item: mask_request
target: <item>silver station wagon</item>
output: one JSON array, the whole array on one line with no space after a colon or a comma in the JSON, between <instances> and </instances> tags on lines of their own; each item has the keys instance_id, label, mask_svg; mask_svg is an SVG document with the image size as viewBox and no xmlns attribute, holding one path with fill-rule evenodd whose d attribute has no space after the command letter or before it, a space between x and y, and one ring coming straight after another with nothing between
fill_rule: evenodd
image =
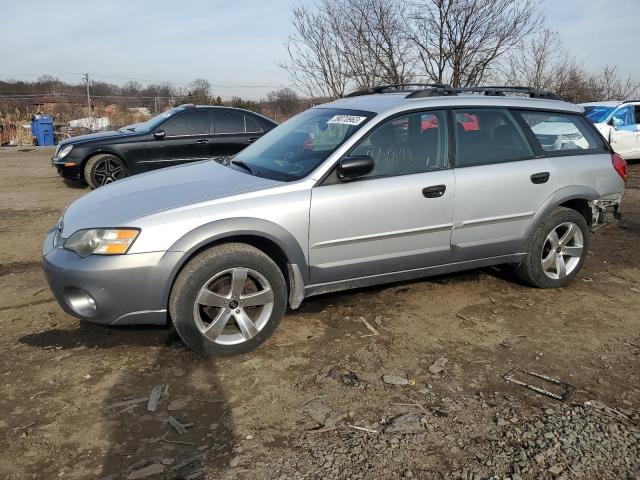
<instances>
[{"instance_id":1,"label":"silver station wagon","mask_svg":"<svg viewBox=\"0 0 640 480\"><path fill-rule=\"evenodd\" d=\"M170 320L185 343L203 356L243 353L262 343L275 329L288 307L296 309L307 296L499 264L512 264L523 282L539 288L561 287L574 278L583 265L589 246L590 230L618 216L627 173L625 161L612 150L578 106L560 101L554 94L531 89L502 87L454 88L444 85L393 85L362 92L305 111L277 127L237 155L169 168L121 180L92 192L72 203L43 243L43 267L52 290L64 311L83 320L110 325L165 324Z\"/></svg>"}]
</instances>

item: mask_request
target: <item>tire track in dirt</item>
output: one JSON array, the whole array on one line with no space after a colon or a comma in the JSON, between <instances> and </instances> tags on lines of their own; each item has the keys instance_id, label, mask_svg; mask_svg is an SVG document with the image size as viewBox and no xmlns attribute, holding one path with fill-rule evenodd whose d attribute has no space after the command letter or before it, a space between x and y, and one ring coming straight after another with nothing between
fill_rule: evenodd
<instances>
[{"instance_id":1,"label":"tire track in dirt","mask_svg":"<svg viewBox=\"0 0 640 480\"><path fill-rule=\"evenodd\" d=\"M37 269L41 268L41 261L31 261L29 262L13 262L2 264L0 264L0 277L12 274L30 272Z\"/></svg>"}]
</instances>

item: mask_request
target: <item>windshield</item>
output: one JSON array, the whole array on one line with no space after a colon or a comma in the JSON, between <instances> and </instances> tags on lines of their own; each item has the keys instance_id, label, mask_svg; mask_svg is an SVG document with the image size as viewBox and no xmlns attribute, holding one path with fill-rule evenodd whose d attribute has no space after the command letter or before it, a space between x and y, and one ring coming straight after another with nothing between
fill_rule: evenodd
<instances>
[{"instance_id":1,"label":"windshield","mask_svg":"<svg viewBox=\"0 0 640 480\"><path fill-rule=\"evenodd\" d=\"M606 121L609 116L613 111L616 107L602 106L585 106L585 112L588 118L594 123L601 123Z\"/></svg>"},{"instance_id":2,"label":"windshield","mask_svg":"<svg viewBox=\"0 0 640 480\"><path fill-rule=\"evenodd\" d=\"M144 132L153 130L157 126L166 119L181 110L175 108L166 111L144 122L128 125L119 129L123 131Z\"/></svg>"},{"instance_id":3,"label":"windshield","mask_svg":"<svg viewBox=\"0 0 640 480\"><path fill-rule=\"evenodd\" d=\"M341 145L375 115L371 112L331 108L312 108L288 120L242 151L231 161L232 165L240 166L259 176L286 181L297 180L306 176L323 162Z\"/></svg>"}]
</instances>

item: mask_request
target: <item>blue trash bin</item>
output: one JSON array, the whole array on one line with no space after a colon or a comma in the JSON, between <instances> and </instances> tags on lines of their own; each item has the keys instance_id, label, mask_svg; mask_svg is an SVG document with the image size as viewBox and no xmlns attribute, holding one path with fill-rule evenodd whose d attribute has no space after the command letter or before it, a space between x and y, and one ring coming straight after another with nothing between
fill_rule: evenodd
<instances>
[{"instance_id":1,"label":"blue trash bin","mask_svg":"<svg viewBox=\"0 0 640 480\"><path fill-rule=\"evenodd\" d=\"M32 135L35 137L37 146L49 146L54 145L54 140L53 117L46 115L37 115L32 118L31 125Z\"/></svg>"}]
</instances>

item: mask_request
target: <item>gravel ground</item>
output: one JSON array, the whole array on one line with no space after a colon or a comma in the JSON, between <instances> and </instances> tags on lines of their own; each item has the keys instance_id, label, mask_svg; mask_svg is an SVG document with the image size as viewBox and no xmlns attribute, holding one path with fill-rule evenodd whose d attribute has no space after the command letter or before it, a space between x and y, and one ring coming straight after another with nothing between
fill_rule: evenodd
<instances>
[{"instance_id":1,"label":"gravel ground","mask_svg":"<svg viewBox=\"0 0 640 480\"><path fill-rule=\"evenodd\" d=\"M52 298L40 270L40 248L45 232L54 225L65 205L88 191L66 187L49 165L50 149L23 150L0 148L0 326L0 412L0 477L14 480L50 478L71 479L385 479L640 479L640 336L640 165L632 165L623 208L623 222L595 233L586 265L573 283L560 290L534 290L518 283L509 268L489 268L466 273L310 298L296 312L288 312L272 338L251 354L221 359L203 359L190 352L170 328L112 328L83 324L63 313ZM576 392L564 403L504 381L503 375L516 366L573 384ZM154 411L147 409L151 392L161 393Z\"/></svg>"},{"instance_id":2,"label":"gravel ground","mask_svg":"<svg viewBox=\"0 0 640 480\"><path fill-rule=\"evenodd\" d=\"M633 409L612 409L597 401L549 407L542 412L521 419L510 405L514 399L497 393L489 398L478 398L448 403L448 411L409 412L367 427L371 432L345 429L327 440L312 433L296 444L296 450L306 453L295 458L282 459L274 468L271 464L266 478L292 479L443 478L470 480L489 479L544 479L548 478L637 479L640 475L640 413ZM473 427L460 422L454 413L466 409L489 408L487 402L502 407L493 424L482 433L492 439L486 443L478 443L474 437L477 433ZM465 450L473 455L463 466L454 461L450 472L443 472L440 465L430 465L425 469L424 455L436 450L448 450L453 456ZM399 420L403 421L400 431L393 425Z\"/></svg>"}]
</instances>

